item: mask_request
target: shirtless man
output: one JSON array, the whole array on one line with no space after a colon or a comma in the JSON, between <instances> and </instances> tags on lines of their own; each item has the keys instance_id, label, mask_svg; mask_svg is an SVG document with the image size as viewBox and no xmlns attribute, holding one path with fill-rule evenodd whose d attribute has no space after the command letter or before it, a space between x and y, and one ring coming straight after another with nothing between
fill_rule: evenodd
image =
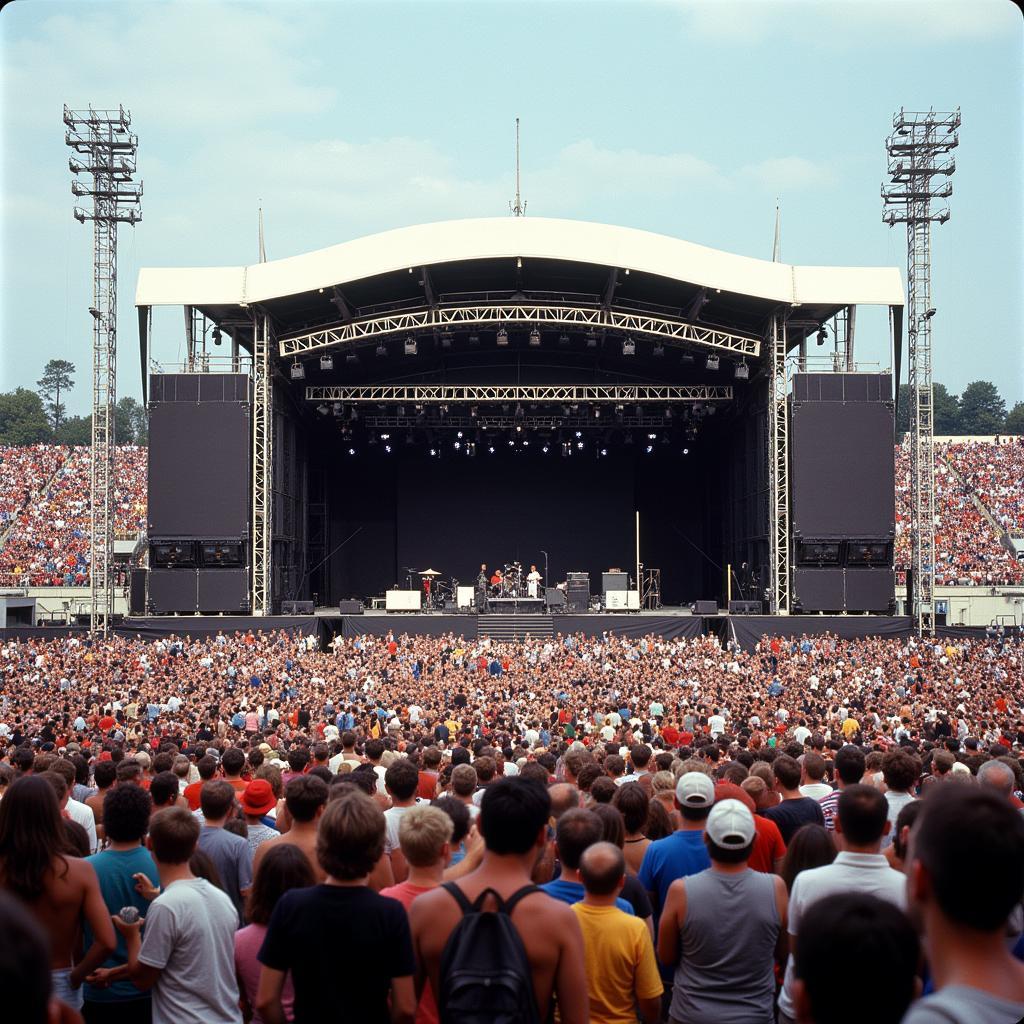
<instances>
[{"instance_id":1,"label":"shirtless man","mask_svg":"<svg viewBox=\"0 0 1024 1024\"><path fill-rule=\"evenodd\" d=\"M113 925L92 866L83 860L66 855L63 824L55 791L46 779L31 774L17 779L8 789L0 806L0 886L21 899L49 937L53 994L74 1009L82 1008L81 986L86 977L102 964L115 947ZM87 921L96 939L78 962L74 960L83 918Z\"/></svg>"},{"instance_id":2,"label":"shirtless man","mask_svg":"<svg viewBox=\"0 0 1024 1024\"><path fill-rule=\"evenodd\" d=\"M305 853L319 882L326 877L317 859L316 846L318 823L328 800L328 788L326 783L317 776L301 775L289 781L285 788L285 802L291 818L291 826L287 832L261 843L256 850L253 862L253 877L255 877L263 856L273 845L288 844L297 846Z\"/></svg>"},{"instance_id":3,"label":"shirtless man","mask_svg":"<svg viewBox=\"0 0 1024 1024\"><path fill-rule=\"evenodd\" d=\"M478 822L486 847L480 867L456 882L471 904L486 888L493 888L505 901L529 883L533 865L545 844L550 805L549 795L538 783L515 777L500 779L487 788ZM562 1024L580 1024L588 1019L588 1001L581 930L570 906L551 899L539 890L520 899L510 916L523 942L531 968L539 1019L549 1019L553 999L557 997ZM410 920L417 963L417 991L421 992L428 979L433 993L443 992L439 968L447 940L463 916L459 906L448 891L437 889L420 896L411 907Z\"/></svg>"},{"instance_id":4,"label":"shirtless man","mask_svg":"<svg viewBox=\"0 0 1024 1024\"><path fill-rule=\"evenodd\" d=\"M97 763L94 770L94 778L98 791L84 801L94 814L98 840L105 840L105 831L103 827L103 803L107 792L114 784L116 780L116 765L111 761L103 761Z\"/></svg>"}]
</instances>

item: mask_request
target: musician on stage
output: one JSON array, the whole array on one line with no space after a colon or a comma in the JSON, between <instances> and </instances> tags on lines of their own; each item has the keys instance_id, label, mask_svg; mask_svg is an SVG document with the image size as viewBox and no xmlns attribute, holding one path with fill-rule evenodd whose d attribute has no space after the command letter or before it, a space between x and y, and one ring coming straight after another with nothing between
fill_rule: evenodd
<instances>
[{"instance_id":1,"label":"musician on stage","mask_svg":"<svg viewBox=\"0 0 1024 1024\"><path fill-rule=\"evenodd\" d=\"M535 565L531 565L530 570L526 578L527 580L528 598L537 598L539 595L539 584L542 578Z\"/></svg>"},{"instance_id":2,"label":"musician on stage","mask_svg":"<svg viewBox=\"0 0 1024 1024\"><path fill-rule=\"evenodd\" d=\"M496 568L490 578L490 583L492 588L499 589L503 582L504 577L500 568Z\"/></svg>"},{"instance_id":3,"label":"musician on stage","mask_svg":"<svg viewBox=\"0 0 1024 1024\"><path fill-rule=\"evenodd\" d=\"M478 612L482 612L486 610L489 577L486 564L481 564L479 574L476 583L476 607Z\"/></svg>"}]
</instances>

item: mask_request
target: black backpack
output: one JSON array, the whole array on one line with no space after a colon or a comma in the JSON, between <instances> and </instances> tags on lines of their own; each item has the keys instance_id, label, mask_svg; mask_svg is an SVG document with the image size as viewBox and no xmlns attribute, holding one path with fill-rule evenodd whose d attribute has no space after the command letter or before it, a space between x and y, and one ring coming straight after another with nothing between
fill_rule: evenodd
<instances>
[{"instance_id":1,"label":"black backpack","mask_svg":"<svg viewBox=\"0 0 1024 1024\"><path fill-rule=\"evenodd\" d=\"M448 939L442 957L440 971L440 989L437 1000L441 1024L540 1024L530 966L522 940L511 920L511 913L521 899L539 890L537 886L527 885L516 891L506 902L494 889L486 888L472 904L456 884L449 882L442 885L460 906L463 916ZM489 896L493 897L495 911L485 911L482 907Z\"/></svg>"}]
</instances>

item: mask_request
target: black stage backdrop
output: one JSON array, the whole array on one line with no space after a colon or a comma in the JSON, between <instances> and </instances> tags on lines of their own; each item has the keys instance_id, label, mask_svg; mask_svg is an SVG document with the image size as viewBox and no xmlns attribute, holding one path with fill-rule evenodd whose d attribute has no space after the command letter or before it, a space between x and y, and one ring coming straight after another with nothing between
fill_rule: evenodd
<instances>
[{"instance_id":1,"label":"black stage backdrop","mask_svg":"<svg viewBox=\"0 0 1024 1024\"><path fill-rule=\"evenodd\" d=\"M720 593L724 582L719 478L711 445L685 456L660 451L648 456L642 443L599 459L590 452L564 458L553 451L546 456L506 451L489 455L481 443L476 458L458 457L449 449L441 459L398 445L391 457L338 457L327 471L329 516L329 594L317 596L322 604L380 594L397 584L404 589L408 570L432 568L471 586L483 561L492 567L518 560L527 568L533 562L544 573L543 549L548 551L550 582L561 582L569 571L590 572L592 593L600 593L602 571L615 567L635 573L635 510L640 510L641 561L662 570L662 604L673 605Z\"/></svg>"}]
</instances>

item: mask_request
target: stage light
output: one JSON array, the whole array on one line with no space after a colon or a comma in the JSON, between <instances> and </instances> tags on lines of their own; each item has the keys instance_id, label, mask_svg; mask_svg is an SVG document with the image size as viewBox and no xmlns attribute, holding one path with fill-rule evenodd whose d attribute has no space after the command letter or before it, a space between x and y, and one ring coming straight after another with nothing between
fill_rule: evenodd
<instances>
[{"instance_id":1,"label":"stage light","mask_svg":"<svg viewBox=\"0 0 1024 1024\"><path fill-rule=\"evenodd\" d=\"M827 330L823 325L817 333L816 344L820 346L824 345L827 340Z\"/></svg>"},{"instance_id":2,"label":"stage light","mask_svg":"<svg viewBox=\"0 0 1024 1024\"><path fill-rule=\"evenodd\" d=\"M571 445L567 442L563 442L561 446L561 453L563 457L568 457L571 453Z\"/></svg>"},{"instance_id":3,"label":"stage light","mask_svg":"<svg viewBox=\"0 0 1024 1024\"><path fill-rule=\"evenodd\" d=\"M504 327L498 330L496 337L496 341L497 345L503 347L508 345L509 336L507 331Z\"/></svg>"},{"instance_id":4,"label":"stage light","mask_svg":"<svg viewBox=\"0 0 1024 1024\"><path fill-rule=\"evenodd\" d=\"M515 419L519 420L523 419L525 414L522 405L517 403L514 414Z\"/></svg>"},{"instance_id":5,"label":"stage light","mask_svg":"<svg viewBox=\"0 0 1024 1024\"><path fill-rule=\"evenodd\" d=\"M457 441L456 440L453 444L453 448L456 450L460 450L461 448L461 442Z\"/></svg>"},{"instance_id":6,"label":"stage light","mask_svg":"<svg viewBox=\"0 0 1024 1024\"><path fill-rule=\"evenodd\" d=\"M671 408L666 407L663 413L663 418L665 422L671 422L673 416Z\"/></svg>"},{"instance_id":7,"label":"stage light","mask_svg":"<svg viewBox=\"0 0 1024 1024\"><path fill-rule=\"evenodd\" d=\"M647 437L648 437L649 440L656 440L658 434L654 433L648 433Z\"/></svg>"},{"instance_id":8,"label":"stage light","mask_svg":"<svg viewBox=\"0 0 1024 1024\"><path fill-rule=\"evenodd\" d=\"M585 446L583 441L579 441L575 444L578 450L582 450Z\"/></svg>"},{"instance_id":9,"label":"stage light","mask_svg":"<svg viewBox=\"0 0 1024 1024\"><path fill-rule=\"evenodd\" d=\"M330 411L329 407L326 404L322 403L317 406L317 411L322 415L327 415Z\"/></svg>"},{"instance_id":10,"label":"stage light","mask_svg":"<svg viewBox=\"0 0 1024 1024\"><path fill-rule=\"evenodd\" d=\"M437 450L438 449L432 448L430 450L430 456L434 457L438 455Z\"/></svg>"},{"instance_id":11,"label":"stage light","mask_svg":"<svg viewBox=\"0 0 1024 1024\"><path fill-rule=\"evenodd\" d=\"M565 333L559 334L558 344L563 347L568 346L570 342L569 336Z\"/></svg>"},{"instance_id":12,"label":"stage light","mask_svg":"<svg viewBox=\"0 0 1024 1024\"><path fill-rule=\"evenodd\" d=\"M683 450L683 454L684 456L689 454L689 448L684 446Z\"/></svg>"},{"instance_id":13,"label":"stage light","mask_svg":"<svg viewBox=\"0 0 1024 1024\"><path fill-rule=\"evenodd\" d=\"M343 408L342 403L338 402L334 402L332 407L334 416L341 416L343 412Z\"/></svg>"},{"instance_id":14,"label":"stage light","mask_svg":"<svg viewBox=\"0 0 1024 1024\"><path fill-rule=\"evenodd\" d=\"M592 333L588 333L586 337L586 347L589 349L593 349L597 348L598 342L597 334Z\"/></svg>"},{"instance_id":15,"label":"stage light","mask_svg":"<svg viewBox=\"0 0 1024 1024\"><path fill-rule=\"evenodd\" d=\"M334 366L332 354L325 354L320 357L320 371L327 372L333 371Z\"/></svg>"},{"instance_id":16,"label":"stage light","mask_svg":"<svg viewBox=\"0 0 1024 1024\"><path fill-rule=\"evenodd\" d=\"M474 346L479 345L480 340L479 335L475 332L468 335L468 341L469 345Z\"/></svg>"},{"instance_id":17,"label":"stage light","mask_svg":"<svg viewBox=\"0 0 1024 1024\"><path fill-rule=\"evenodd\" d=\"M530 443L528 439L524 439L521 444L525 447L528 447Z\"/></svg>"},{"instance_id":18,"label":"stage light","mask_svg":"<svg viewBox=\"0 0 1024 1024\"><path fill-rule=\"evenodd\" d=\"M562 413L563 417L569 417L571 413L570 405L562 405Z\"/></svg>"},{"instance_id":19,"label":"stage light","mask_svg":"<svg viewBox=\"0 0 1024 1024\"><path fill-rule=\"evenodd\" d=\"M749 367L744 360L736 365L734 373L737 380L749 380Z\"/></svg>"},{"instance_id":20,"label":"stage light","mask_svg":"<svg viewBox=\"0 0 1024 1024\"><path fill-rule=\"evenodd\" d=\"M450 332L446 331L441 334L441 348L447 350L452 348L453 336Z\"/></svg>"},{"instance_id":21,"label":"stage light","mask_svg":"<svg viewBox=\"0 0 1024 1024\"><path fill-rule=\"evenodd\" d=\"M718 354L709 354L706 358L706 369L716 371L719 369L720 361Z\"/></svg>"},{"instance_id":22,"label":"stage light","mask_svg":"<svg viewBox=\"0 0 1024 1024\"><path fill-rule=\"evenodd\" d=\"M386 358L388 355L388 350L385 344L381 343L376 346L376 356L380 358Z\"/></svg>"},{"instance_id":23,"label":"stage light","mask_svg":"<svg viewBox=\"0 0 1024 1024\"><path fill-rule=\"evenodd\" d=\"M605 457L603 456L607 456L608 453L606 448L601 448L600 451L600 456Z\"/></svg>"},{"instance_id":24,"label":"stage light","mask_svg":"<svg viewBox=\"0 0 1024 1024\"><path fill-rule=\"evenodd\" d=\"M654 449L652 445L647 445L646 448L646 453L649 454L653 453Z\"/></svg>"},{"instance_id":25,"label":"stage light","mask_svg":"<svg viewBox=\"0 0 1024 1024\"><path fill-rule=\"evenodd\" d=\"M460 431L458 431L456 436L460 439L464 438L463 437L463 433L460 429Z\"/></svg>"},{"instance_id":26,"label":"stage light","mask_svg":"<svg viewBox=\"0 0 1024 1024\"><path fill-rule=\"evenodd\" d=\"M386 453L391 453L392 449L390 445L385 445L385 449L384 449Z\"/></svg>"},{"instance_id":27,"label":"stage light","mask_svg":"<svg viewBox=\"0 0 1024 1024\"><path fill-rule=\"evenodd\" d=\"M212 333L212 338L214 345L219 346L222 342L222 333L219 327L215 327Z\"/></svg>"},{"instance_id":28,"label":"stage light","mask_svg":"<svg viewBox=\"0 0 1024 1024\"><path fill-rule=\"evenodd\" d=\"M653 357L663 357L665 354L665 347L663 343L659 342L654 345L652 352Z\"/></svg>"},{"instance_id":29,"label":"stage light","mask_svg":"<svg viewBox=\"0 0 1024 1024\"><path fill-rule=\"evenodd\" d=\"M359 360L359 355L355 352L350 352L346 354L346 363L350 365L358 364Z\"/></svg>"},{"instance_id":30,"label":"stage light","mask_svg":"<svg viewBox=\"0 0 1024 1024\"><path fill-rule=\"evenodd\" d=\"M546 454L549 452L549 445L545 443L542 447L542 452Z\"/></svg>"},{"instance_id":31,"label":"stage light","mask_svg":"<svg viewBox=\"0 0 1024 1024\"><path fill-rule=\"evenodd\" d=\"M390 434L388 433L381 433L380 435L380 439L384 441L386 441L390 439Z\"/></svg>"},{"instance_id":32,"label":"stage light","mask_svg":"<svg viewBox=\"0 0 1024 1024\"><path fill-rule=\"evenodd\" d=\"M695 360L693 353L685 351L682 356L681 362L684 364L693 364Z\"/></svg>"},{"instance_id":33,"label":"stage light","mask_svg":"<svg viewBox=\"0 0 1024 1024\"><path fill-rule=\"evenodd\" d=\"M305 379L305 370L303 364L295 360L290 369L290 378L295 381L300 381Z\"/></svg>"},{"instance_id":34,"label":"stage light","mask_svg":"<svg viewBox=\"0 0 1024 1024\"><path fill-rule=\"evenodd\" d=\"M476 453L476 444L473 442L467 442L466 447L466 452L469 457L475 457Z\"/></svg>"},{"instance_id":35,"label":"stage light","mask_svg":"<svg viewBox=\"0 0 1024 1024\"><path fill-rule=\"evenodd\" d=\"M595 405L593 410L594 418L600 420L601 412L600 406Z\"/></svg>"},{"instance_id":36,"label":"stage light","mask_svg":"<svg viewBox=\"0 0 1024 1024\"><path fill-rule=\"evenodd\" d=\"M404 417L406 414L406 409L404 405L397 406L397 415L400 417Z\"/></svg>"},{"instance_id":37,"label":"stage light","mask_svg":"<svg viewBox=\"0 0 1024 1024\"><path fill-rule=\"evenodd\" d=\"M925 319L929 319L933 317L936 313L936 308L932 307L926 311L924 315Z\"/></svg>"},{"instance_id":38,"label":"stage light","mask_svg":"<svg viewBox=\"0 0 1024 1024\"><path fill-rule=\"evenodd\" d=\"M404 351L406 356L416 356L418 352L418 343L416 338L411 334L406 337L404 343Z\"/></svg>"},{"instance_id":39,"label":"stage light","mask_svg":"<svg viewBox=\"0 0 1024 1024\"><path fill-rule=\"evenodd\" d=\"M515 443L513 439L510 438L508 441L508 445L510 446L514 446Z\"/></svg>"},{"instance_id":40,"label":"stage light","mask_svg":"<svg viewBox=\"0 0 1024 1024\"><path fill-rule=\"evenodd\" d=\"M575 433L575 437L577 438L581 438L582 437L582 433L580 431L576 431Z\"/></svg>"},{"instance_id":41,"label":"stage light","mask_svg":"<svg viewBox=\"0 0 1024 1024\"><path fill-rule=\"evenodd\" d=\"M489 445L491 446L488 446L488 452L493 455L495 453L495 449L493 445Z\"/></svg>"},{"instance_id":42,"label":"stage light","mask_svg":"<svg viewBox=\"0 0 1024 1024\"><path fill-rule=\"evenodd\" d=\"M470 409L470 414L471 418L476 418L478 415L478 407L474 405Z\"/></svg>"},{"instance_id":43,"label":"stage light","mask_svg":"<svg viewBox=\"0 0 1024 1024\"><path fill-rule=\"evenodd\" d=\"M622 341L622 352L623 356L634 356L636 351L636 346L635 341L630 337L628 337Z\"/></svg>"},{"instance_id":44,"label":"stage light","mask_svg":"<svg viewBox=\"0 0 1024 1024\"><path fill-rule=\"evenodd\" d=\"M530 347L539 347L541 344L541 335L538 329L534 328L530 333L529 338L529 343Z\"/></svg>"}]
</instances>

